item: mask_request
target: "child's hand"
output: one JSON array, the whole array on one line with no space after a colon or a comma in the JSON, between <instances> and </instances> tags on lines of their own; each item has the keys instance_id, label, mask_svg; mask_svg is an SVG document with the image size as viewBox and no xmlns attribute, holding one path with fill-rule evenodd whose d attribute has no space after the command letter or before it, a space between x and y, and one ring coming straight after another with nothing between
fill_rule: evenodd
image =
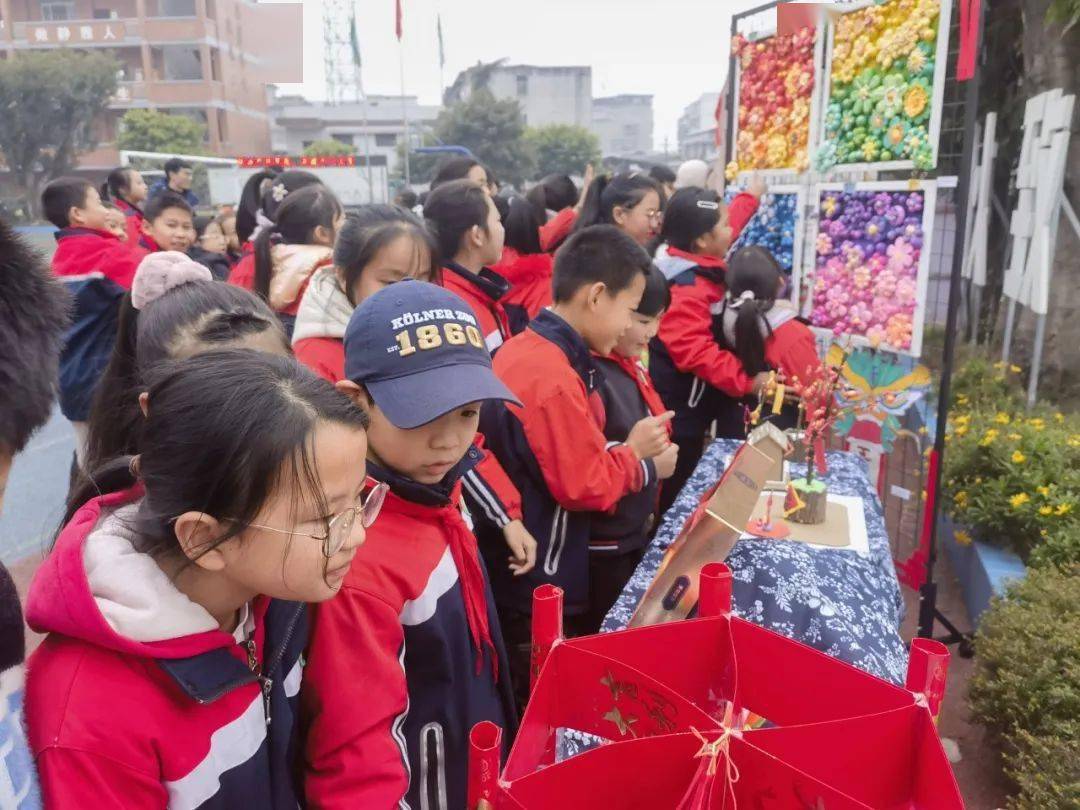
<instances>
[{"instance_id":1,"label":"child's hand","mask_svg":"<svg viewBox=\"0 0 1080 810\"><path fill-rule=\"evenodd\" d=\"M583 175L583 181L579 199L575 207L576 211L580 212L583 206L588 190L595 178L595 170L592 163L586 165Z\"/></svg>"},{"instance_id":2,"label":"child's hand","mask_svg":"<svg viewBox=\"0 0 1080 810\"><path fill-rule=\"evenodd\" d=\"M503 532L505 540L512 553L508 567L512 571L514 576L520 576L531 570L535 566L537 542L525 527L521 520L512 520L503 527Z\"/></svg>"},{"instance_id":3,"label":"child's hand","mask_svg":"<svg viewBox=\"0 0 1080 810\"><path fill-rule=\"evenodd\" d=\"M752 392L755 396L759 396L764 392L766 392L769 385L773 382L782 383L783 381L781 377L778 373L774 376L774 372L762 372L753 377L753 387Z\"/></svg>"},{"instance_id":4,"label":"child's hand","mask_svg":"<svg viewBox=\"0 0 1080 810\"><path fill-rule=\"evenodd\" d=\"M759 199L767 192L767 186L763 178L757 175L754 175L749 184L746 192Z\"/></svg>"},{"instance_id":5,"label":"child's hand","mask_svg":"<svg viewBox=\"0 0 1080 810\"><path fill-rule=\"evenodd\" d=\"M626 443L635 453L639 459L653 458L663 452L670 444L669 436L665 425L674 417L674 411L668 411L657 416L652 416L641 419L633 426L627 439Z\"/></svg>"},{"instance_id":6,"label":"child's hand","mask_svg":"<svg viewBox=\"0 0 1080 810\"><path fill-rule=\"evenodd\" d=\"M673 475L676 466L679 448L677 444L671 443L667 449L653 459L657 474L659 479L664 480L669 478Z\"/></svg>"}]
</instances>

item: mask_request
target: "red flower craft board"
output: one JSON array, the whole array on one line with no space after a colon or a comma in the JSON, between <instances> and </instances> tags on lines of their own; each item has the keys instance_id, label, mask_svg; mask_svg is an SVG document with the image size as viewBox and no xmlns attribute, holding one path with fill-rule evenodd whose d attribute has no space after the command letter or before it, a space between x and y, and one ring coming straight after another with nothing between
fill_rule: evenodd
<instances>
[{"instance_id":1,"label":"red flower craft board","mask_svg":"<svg viewBox=\"0 0 1080 810\"><path fill-rule=\"evenodd\" d=\"M500 774L498 728L489 723L479 724L472 733L469 807L572 810L578 808L713 810L742 808L963 808L963 803L936 731L935 718L943 692L949 652L940 643L918 639L913 646L906 690L799 643L730 615L730 570L716 562L702 571L700 618L556 642L545 654L542 643L533 649L541 664L518 735ZM575 729L602 737L606 743L556 764L557 729ZM534 608L534 627L542 632L560 624L558 590L550 588Z\"/></svg>"}]
</instances>

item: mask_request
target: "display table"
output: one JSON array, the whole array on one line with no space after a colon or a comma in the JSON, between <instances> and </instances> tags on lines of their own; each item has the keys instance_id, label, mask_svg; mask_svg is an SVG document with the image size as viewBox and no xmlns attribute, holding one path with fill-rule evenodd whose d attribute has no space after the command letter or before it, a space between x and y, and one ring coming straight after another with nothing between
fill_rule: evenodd
<instances>
[{"instance_id":1,"label":"display table","mask_svg":"<svg viewBox=\"0 0 1080 810\"><path fill-rule=\"evenodd\" d=\"M903 684L908 656L898 631L904 608L885 527L882 508L861 459L847 452L829 452L827 481L830 494L859 497L863 503L868 551L822 548L784 540L740 539L726 561L734 573L734 614L806 644L896 684ZM732 440L717 440L707 449L694 473L667 514L653 542L617 603L605 619L602 632L624 629L655 574L665 552L706 489L720 478L726 461L739 444ZM792 464L792 478L803 475L802 465Z\"/></svg>"}]
</instances>

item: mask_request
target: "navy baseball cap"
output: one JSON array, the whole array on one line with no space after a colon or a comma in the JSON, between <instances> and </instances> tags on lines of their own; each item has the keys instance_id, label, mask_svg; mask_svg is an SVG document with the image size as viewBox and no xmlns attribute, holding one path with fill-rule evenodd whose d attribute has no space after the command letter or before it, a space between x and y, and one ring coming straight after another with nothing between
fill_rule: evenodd
<instances>
[{"instance_id":1,"label":"navy baseball cap","mask_svg":"<svg viewBox=\"0 0 1080 810\"><path fill-rule=\"evenodd\" d=\"M395 426L404 430L419 427L471 402L494 399L520 403L493 372L490 357L476 319L466 301L436 284L406 279L382 289L361 303L351 316L344 337L346 378L365 386L373 400Z\"/></svg>"}]
</instances>

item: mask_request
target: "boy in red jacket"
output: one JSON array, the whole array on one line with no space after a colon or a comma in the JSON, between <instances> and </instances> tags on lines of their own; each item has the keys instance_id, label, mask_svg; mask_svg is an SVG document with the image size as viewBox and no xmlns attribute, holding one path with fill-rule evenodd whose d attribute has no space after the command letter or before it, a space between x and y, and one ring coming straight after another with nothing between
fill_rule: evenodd
<instances>
[{"instance_id":1,"label":"boy in red jacket","mask_svg":"<svg viewBox=\"0 0 1080 810\"><path fill-rule=\"evenodd\" d=\"M480 421L489 446L521 492L525 526L538 541L536 568L519 578L509 577L501 565L490 565L492 581L511 655L516 692L520 700L527 694L532 589L548 582L563 588L569 626L587 610L589 602L588 555L591 512L607 512L629 493L638 492L673 469L678 449L669 443L666 425L671 413L643 418L632 426L623 443L604 437L605 413L598 391L599 374L591 352L608 355L631 324L631 316L640 301L651 262L645 251L615 226L593 226L571 236L557 254L553 278L553 306L539 314L524 332L508 341L495 357L494 370L522 404L488 403ZM490 560L502 559L501 538L484 528L480 545Z\"/></svg>"},{"instance_id":2,"label":"boy in red jacket","mask_svg":"<svg viewBox=\"0 0 1080 810\"><path fill-rule=\"evenodd\" d=\"M353 313L345 334L345 378L337 386L369 412L368 476L389 486L378 524L372 525L337 596L316 613L301 701L307 718L306 799L310 808L466 807L468 736L473 724L487 719L508 730L508 742L516 724L503 645L485 573L462 499L462 477L478 463L481 454L473 445L482 401L514 399L495 376L475 318L461 298L425 281L403 280L368 297Z\"/></svg>"},{"instance_id":3,"label":"boy in red jacket","mask_svg":"<svg viewBox=\"0 0 1080 810\"><path fill-rule=\"evenodd\" d=\"M137 267L146 252L123 242L107 229L109 212L102 202L98 190L82 178L62 177L50 182L42 192L42 206L46 218L59 229L56 234L58 244L52 260L52 271L64 284L74 299L73 319L63 336L64 346L61 354L59 397L62 412L72 423L76 433L76 451L80 459L84 450L87 421L94 389L109 360L116 337L119 306L124 293L130 289Z\"/></svg>"},{"instance_id":4,"label":"boy in red jacket","mask_svg":"<svg viewBox=\"0 0 1080 810\"><path fill-rule=\"evenodd\" d=\"M164 191L151 198L144 208L142 228L143 233L139 243L146 251L155 252L165 250L186 253L196 239L193 210L184 198L172 192Z\"/></svg>"}]
</instances>

